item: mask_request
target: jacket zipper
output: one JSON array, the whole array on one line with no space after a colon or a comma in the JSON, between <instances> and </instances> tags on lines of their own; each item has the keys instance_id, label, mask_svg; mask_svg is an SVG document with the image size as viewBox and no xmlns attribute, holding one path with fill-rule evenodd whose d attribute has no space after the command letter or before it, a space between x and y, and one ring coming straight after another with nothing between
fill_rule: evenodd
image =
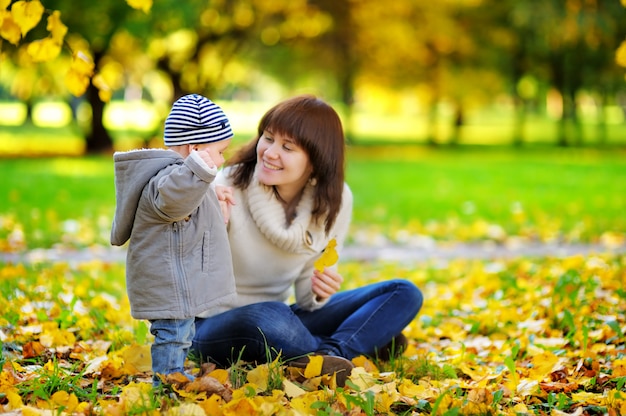
<instances>
[{"instance_id":1,"label":"jacket zipper","mask_svg":"<svg viewBox=\"0 0 626 416\"><path fill-rule=\"evenodd\" d=\"M174 250L178 252L175 258L176 272L176 276L181 289L181 298L179 299L181 306L181 310L186 318L189 314L189 305L187 297L188 292L187 281L185 274L185 270L183 266L183 252L182 235L181 237L182 230L180 225L177 221L173 223L174 239Z\"/></svg>"}]
</instances>

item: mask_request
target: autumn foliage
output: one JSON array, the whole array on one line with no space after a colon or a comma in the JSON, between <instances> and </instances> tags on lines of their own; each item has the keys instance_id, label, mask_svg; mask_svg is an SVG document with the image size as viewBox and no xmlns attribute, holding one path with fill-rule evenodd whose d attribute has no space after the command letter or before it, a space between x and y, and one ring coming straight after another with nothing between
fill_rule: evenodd
<instances>
[{"instance_id":1,"label":"autumn foliage","mask_svg":"<svg viewBox=\"0 0 626 416\"><path fill-rule=\"evenodd\" d=\"M0 0L0 37L14 45L26 48L27 53L33 62L44 62L51 61L58 57L64 45L64 40L69 28L62 21L61 13L57 10L47 11L39 0L21 0L14 2L10 0ZM74 96L80 96L85 92L94 73L94 65L93 60L85 50L72 51L72 63L65 77L65 85ZM25 36L44 19L47 21L46 28L49 36L25 43ZM100 76L94 77L94 84L100 89L100 97L104 102L110 99L110 89ZM148 12L152 4L152 0L127 0L128 6Z\"/></svg>"},{"instance_id":2,"label":"autumn foliage","mask_svg":"<svg viewBox=\"0 0 626 416\"><path fill-rule=\"evenodd\" d=\"M440 415L593 415L597 414L620 415L626 413L626 348L624 334L626 327L626 255L597 255L560 258L505 260L458 260L412 264L346 262L339 265L346 278L346 289L373 280L399 276L415 282L424 291L426 302L417 319L405 329L410 344L401 356L384 363L375 357L357 357L353 361L356 366L345 388L338 388L331 376L320 374L321 363L312 360L304 371L297 372L281 359L266 364L237 362L225 369L189 360L189 370L198 377L193 383L170 376L163 389L154 390L151 384L149 340L146 323L131 320L124 289L123 264L98 262L23 264L3 264L0 270L0 284L4 298L0 305L0 334L3 346L0 380L0 404L4 411L25 414L72 414L315 415L435 414Z\"/></svg>"}]
</instances>

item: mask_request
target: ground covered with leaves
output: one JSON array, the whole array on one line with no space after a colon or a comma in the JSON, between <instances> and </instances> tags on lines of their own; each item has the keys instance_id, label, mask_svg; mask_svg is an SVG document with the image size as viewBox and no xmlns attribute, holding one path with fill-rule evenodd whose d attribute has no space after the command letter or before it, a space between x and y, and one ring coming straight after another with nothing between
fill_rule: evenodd
<instances>
[{"instance_id":1,"label":"ground covered with leaves","mask_svg":"<svg viewBox=\"0 0 626 416\"><path fill-rule=\"evenodd\" d=\"M149 352L150 336L146 323L132 320L124 288L124 265L97 261L38 264L0 264L0 340L2 344L0 383L0 413L32 415L89 414L282 415L423 415L605 415L626 415L626 255L597 255L560 258L501 260L457 260L413 264L350 262L340 263L346 289L386 278L401 277L415 282L424 292L425 304L417 319L404 330L410 344L401 356L384 363L373 357L359 357L353 360L356 367L345 387L337 387L334 378L319 374L319 364L313 360L305 370L297 373L280 360L268 364L238 363L224 370L189 360L189 369L199 377L192 384L172 377L162 388L152 389Z\"/></svg>"}]
</instances>

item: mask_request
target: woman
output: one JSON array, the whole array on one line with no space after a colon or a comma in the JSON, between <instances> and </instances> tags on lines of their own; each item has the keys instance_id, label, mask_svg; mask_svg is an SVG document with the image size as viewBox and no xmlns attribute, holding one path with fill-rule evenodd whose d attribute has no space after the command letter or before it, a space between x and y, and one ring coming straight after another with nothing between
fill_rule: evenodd
<instances>
[{"instance_id":1,"label":"woman","mask_svg":"<svg viewBox=\"0 0 626 416\"><path fill-rule=\"evenodd\" d=\"M335 239L339 255L348 230L352 207L352 193L344 181L344 137L341 122L336 112L327 103L307 94L289 99L270 109L260 120L257 137L237 152L217 178L217 182L226 186L219 191L220 198L229 202L228 231L238 295L236 305L225 305L226 312L209 311L204 318L197 318L193 349L201 358L226 366L238 360L264 362L280 354L284 361L311 353L322 354L330 366L351 368L349 360L361 354L374 355L391 342L402 344L401 332L414 318L422 305L422 294L412 283L398 278L347 291L339 291L343 279L335 265L318 272L313 265L331 240ZM296 304L285 303L293 292Z\"/></svg>"}]
</instances>

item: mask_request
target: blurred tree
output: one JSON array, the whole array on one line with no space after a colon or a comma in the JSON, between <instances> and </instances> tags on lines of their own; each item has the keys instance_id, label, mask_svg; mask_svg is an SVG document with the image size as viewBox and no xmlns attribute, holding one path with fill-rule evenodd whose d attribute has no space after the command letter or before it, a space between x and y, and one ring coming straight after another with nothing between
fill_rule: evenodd
<instances>
[{"instance_id":1,"label":"blurred tree","mask_svg":"<svg viewBox=\"0 0 626 416\"><path fill-rule=\"evenodd\" d=\"M539 80L558 91L560 102L559 126L556 140L559 145L581 144L583 140L578 105L578 95L584 89L598 97L597 104L599 119L598 140L603 143L606 139L602 115L608 100L608 94L614 92L620 76L614 61L614 52L618 46L618 40L624 36L624 25L618 24L626 16L620 5L611 0L551 0L538 3L531 0L514 0L500 1L492 0L484 4L484 8L492 10L500 9L500 22L509 27L509 35L512 39L508 49L512 91L517 107L518 121L514 135L514 142L520 144L523 140L523 122L526 110L523 81L527 77Z\"/></svg>"},{"instance_id":2,"label":"blurred tree","mask_svg":"<svg viewBox=\"0 0 626 416\"><path fill-rule=\"evenodd\" d=\"M265 43L275 43L302 36L317 36L321 30L307 32L307 28L315 27L319 17L314 7L310 7L305 0L277 0L270 2L259 0L189 0L183 3L173 0L161 0L153 5L151 13L147 14L130 8L122 0L102 0L85 3L79 8L70 0L49 0L49 6L59 11L70 30L67 40L69 46L74 50L84 47L88 49L99 77L89 83L85 96L92 108L91 128L87 135L87 153L109 151L113 148L113 141L103 122L104 107L108 97L103 95L103 90L110 94L133 83L141 85L143 74L160 69L171 81L173 100L188 92L200 92L211 96L238 82L229 71L242 73L238 66L238 57L246 54L254 39L264 39Z\"/></svg>"}]
</instances>

